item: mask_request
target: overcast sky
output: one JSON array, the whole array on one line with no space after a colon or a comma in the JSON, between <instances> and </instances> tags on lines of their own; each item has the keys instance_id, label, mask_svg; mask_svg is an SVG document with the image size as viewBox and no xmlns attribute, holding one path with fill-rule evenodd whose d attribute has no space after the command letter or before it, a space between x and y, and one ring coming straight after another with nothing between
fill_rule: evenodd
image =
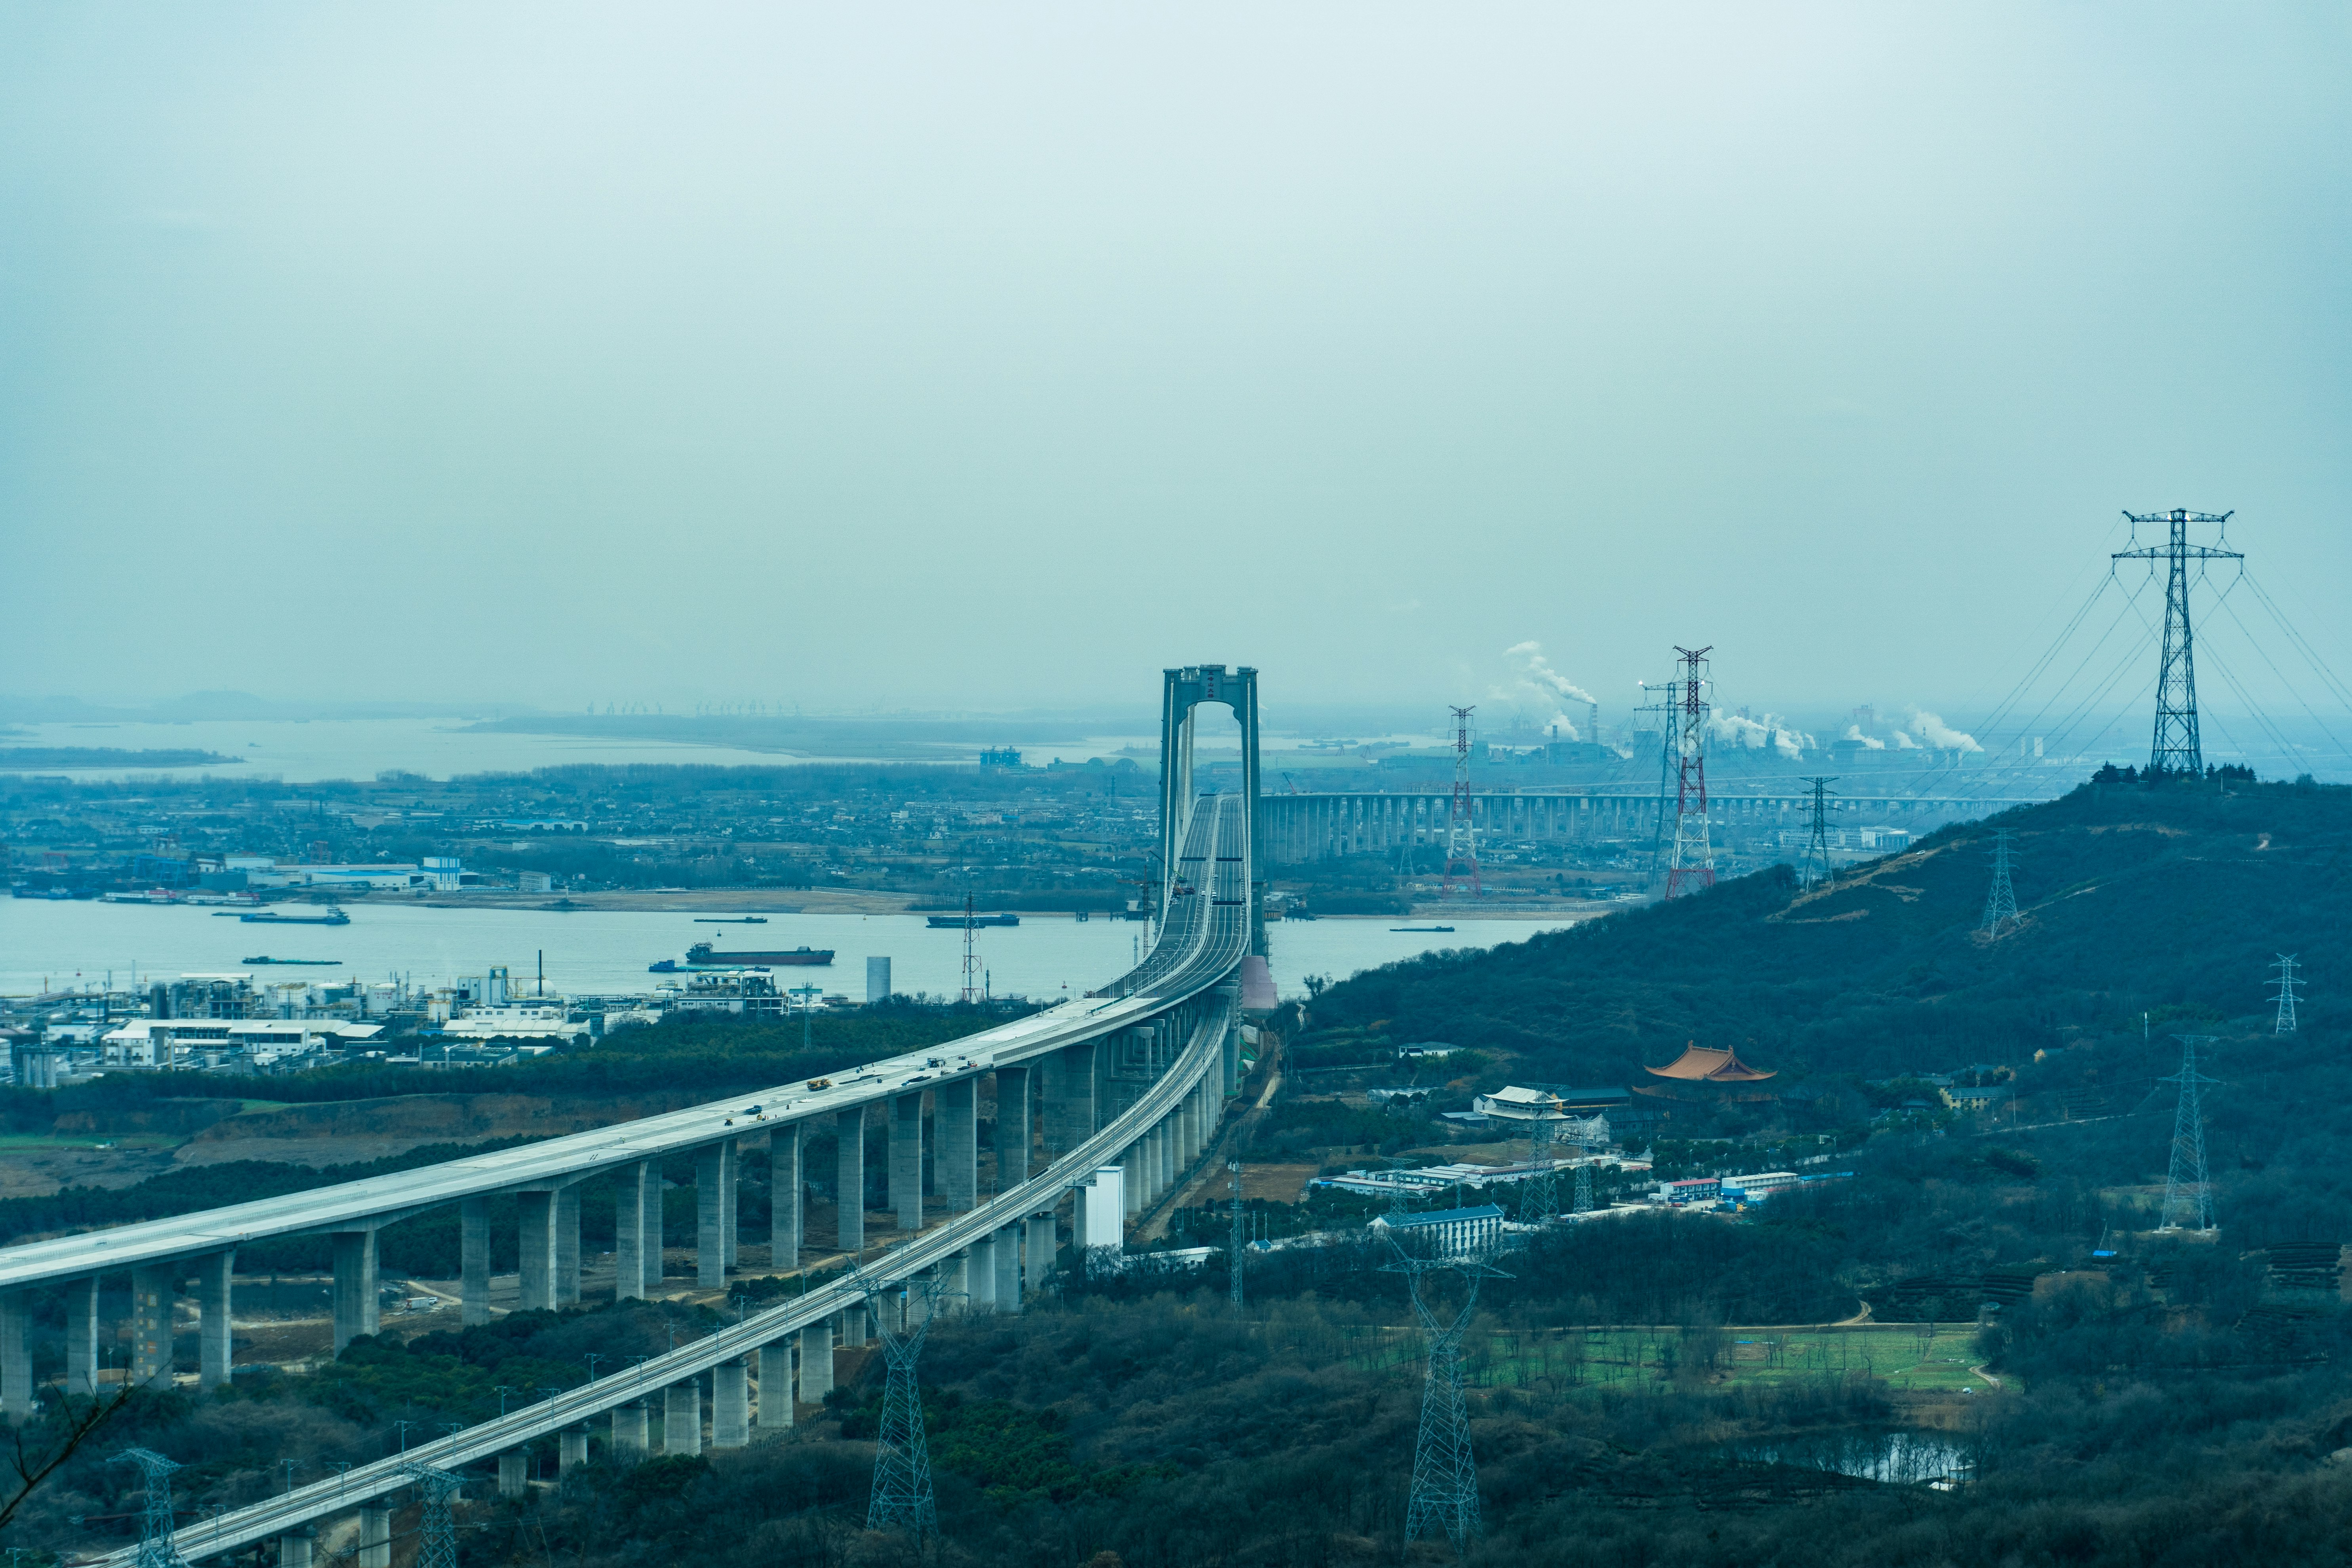
<instances>
[{"instance_id":1,"label":"overcast sky","mask_svg":"<svg viewBox=\"0 0 2352 1568\"><path fill-rule=\"evenodd\" d=\"M0 6L0 512L9 583L4 691L138 701L216 686L287 698L591 703L760 699L822 709L1150 703L1164 663L1256 664L1273 700L1475 700L1510 680L1522 642L1613 710L1682 643L1711 643L1726 697L1763 705L1930 703L1964 715L2007 658L2040 651L2118 534L2119 508L2238 510L2230 534L2331 647L2348 565L2352 14L2340 5L47 5Z\"/></svg>"}]
</instances>

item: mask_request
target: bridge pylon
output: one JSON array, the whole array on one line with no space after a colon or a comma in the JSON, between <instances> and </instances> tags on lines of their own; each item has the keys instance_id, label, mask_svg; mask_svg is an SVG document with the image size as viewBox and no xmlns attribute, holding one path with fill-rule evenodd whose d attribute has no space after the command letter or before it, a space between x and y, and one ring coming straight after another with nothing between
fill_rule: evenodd
<instances>
[{"instance_id":1,"label":"bridge pylon","mask_svg":"<svg viewBox=\"0 0 2352 1568\"><path fill-rule=\"evenodd\" d=\"M1243 770L1241 784L1251 859L1250 911L1250 952L1264 956L1263 889L1255 876L1260 768L1257 672L1254 668L1203 665L1164 669L1161 733L1160 859L1155 893L1162 920L1180 885L1201 886L1189 879L1206 875L1213 868L1187 868L1181 860L1192 808L1196 803L1192 765L1195 710L1203 703L1223 703L1233 710L1240 725Z\"/></svg>"}]
</instances>

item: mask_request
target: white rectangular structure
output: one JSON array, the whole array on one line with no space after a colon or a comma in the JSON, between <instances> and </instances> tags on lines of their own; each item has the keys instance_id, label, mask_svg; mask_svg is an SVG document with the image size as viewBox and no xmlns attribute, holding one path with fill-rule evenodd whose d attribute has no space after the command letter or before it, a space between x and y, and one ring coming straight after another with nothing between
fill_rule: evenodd
<instances>
[{"instance_id":1,"label":"white rectangular structure","mask_svg":"<svg viewBox=\"0 0 2352 1568\"><path fill-rule=\"evenodd\" d=\"M1122 1247L1125 1218L1124 1168L1117 1163L1100 1166L1090 1182L1076 1189L1077 1202L1074 1216L1081 1247Z\"/></svg>"}]
</instances>

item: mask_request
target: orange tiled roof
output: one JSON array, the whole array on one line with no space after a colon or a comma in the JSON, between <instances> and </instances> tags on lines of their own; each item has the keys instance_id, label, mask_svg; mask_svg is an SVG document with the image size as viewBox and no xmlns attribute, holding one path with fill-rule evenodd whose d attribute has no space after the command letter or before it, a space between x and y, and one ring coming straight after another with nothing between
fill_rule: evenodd
<instances>
[{"instance_id":1,"label":"orange tiled roof","mask_svg":"<svg viewBox=\"0 0 2352 1568\"><path fill-rule=\"evenodd\" d=\"M1664 1067L1648 1067L1643 1069L1655 1077L1684 1080L1717 1082L1752 1082L1777 1076L1774 1071L1759 1071L1740 1061L1733 1050L1705 1047L1687 1043L1684 1053L1675 1061Z\"/></svg>"}]
</instances>

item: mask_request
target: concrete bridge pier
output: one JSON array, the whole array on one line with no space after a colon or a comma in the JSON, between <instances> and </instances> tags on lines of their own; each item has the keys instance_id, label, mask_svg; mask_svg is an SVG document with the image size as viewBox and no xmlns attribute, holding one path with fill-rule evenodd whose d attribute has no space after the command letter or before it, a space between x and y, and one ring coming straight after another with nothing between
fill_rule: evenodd
<instances>
[{"instance_id":1,"label":"concrete bridge pier","mask_svg":"<svg viewBox=\"0 0 2352 1568\"><path fill-rule=\"evenodd\" d=\"M727 1261L724 1235L727 1215L726 1191L727 1143L717 1143L696 1150L697 1235L696 1239L697 1284L704 1289L725 1287Z\"/></svg>"},{"instance_id":2,"label":"concrete bridge pier","mask_svg":"<svg viewBox=\"0 0 2352 1568\"><path fill-rule=\"evenodd\" d=\"M99 1389L99 1335L98 1314L99 1278L94 1275L68 1282L64 1290L67 1351L65 1383L67 1394L94 1398Z\"/></svg>"},{"instance_id":3,"label":"concrete bridge pier","mask_svg":"<svg viewBox=\"0 0 2352 1568\"><path fill-rule=\"evenodd\" d=\"M1021 1264L1022 1227L1017 1222L1000 1228L995 1234L992 1253L995 1272L994 1293L995 1309L999 1313L1015 1314L1021 1310Z\"/></svg>"},{"instance_id":4,"label":"concrete bridge pier","mask_svg":"<svg viewBox=\"0 0 2352 1568\"><path fill-rule=\"evenodd\" d=\"M556 1194L551 1189L518 1191L519 1238L518 1308L524 1310L552 1309L556 1304L557 1255Z\"/></svg>"},{"instance_id":5,"label":"concrete bridge pier","mask_svg":"<svg viewBox=\"0 0 2352 1568\"><path fill-rule=\"evenodd\" d=\"M801 1128L797 1122L777 1128L771 1133L771 1270L780 1274L798 1268L803 1217Z\"/></svg>"},{"instance_id":6,"label":"concrete bridge pier","mask_svg":"<svg viewBox=\"0 0 2352 1568\"><path fill-rule=\"evenodd\" d=\"M1057 1157L1078 1148L1096 1130L1096 1105L1094 1075L1095 1044L1089 1042L1054 1051L1044 1058L1041 1068L1043 1104L1043 1138L1048 1155Z\"/></svg>"},{"instance_id":7,"label":"concrete bridge pier","mask_svg":"<svg viewBox=\"0 0 2352 1568\"><path fill-rule=\"evenodd\" d=\"M363 1504L358 1513L358 1534L355 1568L391 1568L391 1552L393 1510L384 1503Z\"/></svg>"},{"instance_id":8,"label":"concrete bridge pier","mask_svg":"<svg viewBox=\"0 0 2352 1568\"><path fill-rule=\"evenodd\" d=\"M664 1449L666 1455L699 1454L702 1450L702 1416L700 1386L698 1379L690 1378L667 1387L665 1392Z\"/></svg>"},{"instance_id":9,"label":"concrete bridge pier","mask_svg":"<svg viewBox=\"0 0 2352 1568\"><path fill-rule=\"evenodd\" d=\"M658 1179L650 1161L640 1161L620 1167L615 1173L615 1300L646 1298L649 1284L646 1266L649 1257L656 1271L653 1280L657 1284L660 1252L657 1208L649 1249L646 1219L648 1187L657 1188Z\"/></svg>"},{"instance_id":10,"label":"concrete bridge pier","mask_svg":"<svg viewBox=\"0 0 2352 1568\"><path fill-rule=\"evenodd\" d=\"M896 1215L897 1229L913 1234L922 1228L922 1092L918 1090L891 1097L888 1149L889 1204Z\"/></svg>"},{"instance_id":11,"label":"concrete bridge pier","mask_svg":"<svg viewBox=\"0 0 2352 1568\"><path fill-rule=\"evenodd\" d=\"M969 1250L970 1262L967 1271L969 1294L968 1310L974 1313L993 1313L996 1309L996 1292L995 1236L992 1232L972 1243Z\"/></svg>"},{"instance_id":12,"label":"concrete bridge pier","mask_svg":"<svg viewBox=\"0 0 2352 1568\"><path fill-rule=\"evenodd\" d=\"M793 1341L790 1337L761 1347L758 1352L756 1423L762 1431L782 1431L794 1425Z\"/></svg>"},{"instance_id":13,"label":"concrete bridge pier","mask_svg":"<svg viewBox=\"0 0 2352 1568\"><path fill-rule=\"evenodd\" d=\"M580 1192L575 1183L563 1187L555 1194L556 1245L555 1306L578 1305L581 1296Z\"/></svg>"},{"instance_id":14,"label":"concrete bridge pier","mask_svg":"<svg viewBox=\"0 0 2352 1568\"><path fill-rule=\"evenodd\" d=\"M1030 1217L1023 1227L1027 1252L1025 1282L1027 1289L1034 1290L1041 1288L1054 1269L1059 1250L1058 1226L1055 1210L1048 1209Z\"/></svg>"},{"instance_id":15,"label":"concrete bridge pier","mask_svg":"<svg viewBox=\"0 0 2352 1568\"><path fill-rule=\"evenodd\" d=\"M135 1268L131 1273L132 1332L131 1378L142 1385L169 1379L171 1370L173 1288L175 1269L168 1263Z\"/></svg>"},{"instance_id":16,"label":"concrete bridge pier","mask_svg":"<svg viewBox=\"0 0 2352 1568\"><path fill-rule=\"evenodd\" d=\"M473 1326L489 1321L489 1293L491 1272L490 1225L488 1196L469 1196L460 1201L461 1261L460 1282L460 1326Z\"/></svg>"},{"instance_id":17,"label":"concrete bridge pier","mask_svg":"<svg viewBox=\"0 0 2352 1568\"><path fill-rule=\"evenodd\" d=\"M509 1450L499 1455L498 1494L503 1498L520 1498L528 1492L528 1456L524 1450L519 1448Z\"/></svg>"},{"instance_id":18,"label":"concrete bridge pier","mask_svg":"<svg viewBox=\"0 0 2352 1568\"><path fill-rule=\"evenodd\" d=\"M587 1463L589 1457L589 1435L586 1426L566 1427L560 1435L559 1448L559 1475L567 1474L575 1468Z\"/></svg>"},{"instance_id":19,"label":"concrete bridge pier","mask_svg":"<svg viewBox=\"0 0 2352 1568\"><path fill-rule=\"evenodd\" d=\"M1120 1156L1122 1207L1122 1221L1132 1221L1141 1214L1143 1187L1142 1173L1146 1159L1147 1140L1139 1139ZM1082 1237L1091 1234L1088 1226L1076 1216L1080 1209L1074 1206L1074 1232ZM1082 1188L1077 1204L1082 1206L1087 1201L1087 1195ZM1078 1244L1083 1246L1087 1244L1082 1238Z\"/></svg>"},{"instance_id":20,"label":"concrete bridge pier","mask_svg":"<svg viewBox=\"0 0 2352 1568\"><path fill-rule=\"evenodd\" d=\"M610 1445L615 1463L634 1463L645 1458L648 1448L648 1413L644 1401L634 1401L613 1407L611 1414Z\"/></svg>"},{"instance_id":21,"label":"concrete bridge pier","mask_svg":"<svg viewBox=\"0 0 2352 1568\"><path fill-rule=\"evenodd\" d=\"M831 1320L804 1327L799 1333L800 1365L798 1402L813 1405L821 1405L835 1386L835 1350ZM788 1375L782 1384L787 1408L791 1406L793 1384Z\"/></svg>"},{"instance_id":22,"label":"concrete bridge pier","mask_svg":"<svg viewBox=\"0 0 2352 1568\"><path fill-rule=\"evenodd\" d=\"M722 1363L713 1369L711 1445L713 1448L742 1447L750 1444L750 1396L748 1369L744 1358L735 1358Z\"/></svg>"},{"instance_id":23,"label":"concrete bridge pier","mask_svg":"<svg viewBox=\"0 0 2352 1568\"><path fill-rule=\"evenodd\" d=\"M313 1568L316 1534L310 1527L306 1527L281 1534L278 1539L278 1568Z\"/></svg>"},{"instance_id":24,"label":"concrete bridge pier","mask_svg":"<svg viewBox=\"0 0 2352 1568\"><path fill-rule=\"evenodd\" d=\"M379 1326L377 1236L372 1229L332 1233L334 1347L338 1353L357 1335L376 1333Z\"/></svg>"},{"instance_id":25,"label":"concrete bridge pier","mask_svg":"<svg viewBox=\"0 0 2352 1568\"><path fill-rule=\"evenodd\" d=\"M959 1251L951 1256L940 1268L940 1300L939 1310L942 1316L960 1315L969 1310L971 1304L970 1257L967 1251Z\"/></svg>"},{"instance_id":26,"label":"concrete bridge pier","mask_svg":"<svg viewBox=\"0 0 2352 1568\"><path fill-rule=\"evenodd\" d=\"M855 1255L862 1251L865 1240L864 1159L865 1108L860 1107L836 1112L837 1248Z\"/></svg>"},{"instance_id":27,"label":"concrete bridge pier","mask_svg":"<svg viewBox=\"0 0 2352 1568\"><path fill-rule=\"evenodd\" d=\"M35 1412L33 1373L29 1342L32 1305L30 1293L19 1290L0 1295L0 1420L17 1422L31 1416Z\"/></svg>"},{"instance_id":28,"label":"concrete bridge pier","mask_svg":"<svg viewBox=\"0 0 2352 1568\"><path fill-rule=\"evenodd\" d=\"M723 1267L731 1272L739 1266L740 1235L739 1208L740 1184L740 1154L738 1140L729 1139L721 1143L720 1204L721 1207L720 1242Z\"/></svg>"},{"instance_id":29,"label":"concrete bridge pier","mask_svg":"<svg viewBox=\"0 0 2352 1568\"><path fill-rule=\"evenodd\" d=\"M862 1302L847 1308L839 1316L841 1330L841 1342L845 1345L864 1345L869 1338L869 1309Z\"/></svg>"},{"instance_id":30,"label":"concrete bridge pier","mask_svg":"<svg viewBox=\"0 0 2352 1568\"><path fill-rule=\"evenodd\" d=\"M977 1206L977 1081L971 1077L940 1083L934 1096L933 1136L936 1187L952 1213L965 1213Z\"/></svg>"},{"instance_id":31,"label":"concrete bridge pier","mask_svg":"<svg viewBox=\"0 0 2352 1568\"><path fill-rule=\"evenodd\" d=\"M197 1260L199 1325L199 1386L205 1391L225 1385L231 1382L233 1346L231 1322L233 1250L206 1255Z\"/></svg>"},{"instance_id":32,"label":"concrete bridge pier","mask_svg":"<svg viewBox=\"0 0 2352 1568\"><path fill-rule=\"evenodd\" d=\"M995 1146L998 1171L996 1187L999 1193L1008 1192L1029 1178L1034 1131L1031 1111L1031 1074L1025 1067L999 1068L994 1074L995 1098Z\"/></svg>"}]
</instances>

